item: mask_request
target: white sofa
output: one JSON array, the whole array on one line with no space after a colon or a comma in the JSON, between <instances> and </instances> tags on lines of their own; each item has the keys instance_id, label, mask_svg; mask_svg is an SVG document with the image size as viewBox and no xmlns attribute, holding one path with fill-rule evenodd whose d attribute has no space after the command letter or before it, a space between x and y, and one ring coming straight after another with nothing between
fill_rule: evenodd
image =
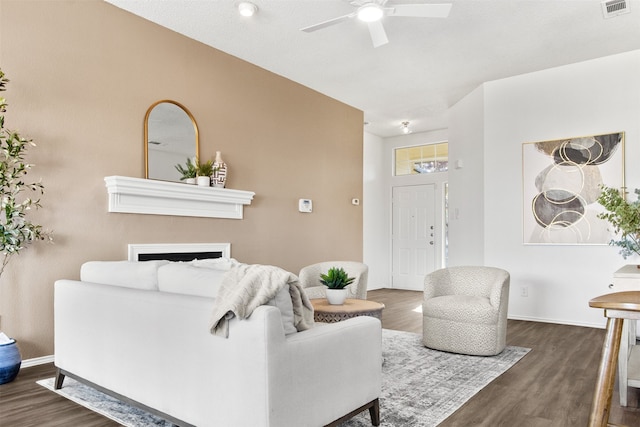
<instances>
[{"instance_id":1,"label":"white sofa","mask_svg":"<svg viewBox=\"0 0 640 427\"><path fill-rule=\"evenodd\" d=\"M378 318L360 317L333 324L317 324L309 330L286 334L281 313L288 310L277 303L258 307L247 320L231 319L228 339L212 335L208 327L214 300L198 293L213 294L224 271L219 268L206 269L188 263L146 262L95 262L82 265L81 280L58 280L55 284L55 364L58 369L56 387L64 386L63 379L68 376L90 384L160 415L177 425L240 427L272 426L289 427L335 425L337 421L369 408L373 425L379 425L378 402L381 385L381 326ZM192 295L178 293L182 289Z\"/></svg>"}]
</instances>

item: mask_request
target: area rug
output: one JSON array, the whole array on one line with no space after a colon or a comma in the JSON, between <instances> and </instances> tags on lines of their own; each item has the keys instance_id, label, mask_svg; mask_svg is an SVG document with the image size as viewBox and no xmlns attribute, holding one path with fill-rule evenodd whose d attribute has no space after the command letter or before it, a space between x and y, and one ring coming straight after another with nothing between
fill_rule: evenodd
<instances>
[{"instance_id":1,"label":"area rug","mask_svg":"<svg viewBox=\"0 0 640 427\"><path fill-rule=\"evenodd\" d=\"M441 352L425 348L422 344L422 337L418 334L383 329L383 359L382 392L380 400L381 425L385 427L428 427L437 426L483 388L511 367L530 351L525 348L508 346L501 354L491 357L468 356ZM105 416L127 427L167 426L172 424L142 410L133 407L66 377L63 388L54 392ZM371 427L369 415L366 411L342 424L343 427ZM38 384L53 390L53 378L38 381Z\"/></svg>"}]
</instances>

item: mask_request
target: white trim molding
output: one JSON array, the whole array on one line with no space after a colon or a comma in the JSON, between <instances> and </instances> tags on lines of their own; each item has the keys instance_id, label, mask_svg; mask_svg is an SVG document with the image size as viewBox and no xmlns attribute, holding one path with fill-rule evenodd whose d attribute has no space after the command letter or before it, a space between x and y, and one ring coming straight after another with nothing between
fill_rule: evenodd
<instances>
[{"instance_id":1,"label":"white trim molding","mask_svg":"<svg viewBox=\"0 0 640 427\"><path fill-rule=\"evenodd\" d=\"M250 205L255 194L254 192L222 188L208 187L173 182L118 176L104 177L108 193L109 201L108 212L203 217L216 218L243 219L243 205Z\"/></svg>"},{"instance_id":2,"label":"white trim molding","mask_svg":"<svg viewBox=\"0 0 640 427\"><path fill-rule=\"evenodd\" d=\"M48 356L44 356L35 358L27 359L22 361L20 369L22 369L49 363L54 363L55 359L54 355L46 355Z\"/></svg>"}]
</instances>

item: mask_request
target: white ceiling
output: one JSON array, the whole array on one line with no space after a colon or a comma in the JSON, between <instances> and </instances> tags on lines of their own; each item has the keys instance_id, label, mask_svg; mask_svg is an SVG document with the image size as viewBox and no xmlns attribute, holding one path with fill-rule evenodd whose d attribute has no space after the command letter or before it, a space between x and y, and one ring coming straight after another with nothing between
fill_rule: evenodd
<instances>
[{"instance_id":1,"label":"white ceiling","mask_svg":"<svg viewBox=\"0 0 640 427\"><path fill-rule=\"evenodd\" d=\"M259 10L251 19L238 15L237 0L104 0L121 8L301 84L364 111L367 132L384 137L400 135L401 121L409 121L413 133L447 127L447 109L484 82L623 52L640 49L640 0L627 0L631 13L604 20L600 0L454 0L449 18L384 17L384 24L389 40L389 44L373 48L366 24L354 19L311 33L301 32L301 28L352 12L354 8L345 0L252 0ZM426 2L418 0L389 0L388 5ZM615 78L616 70L612 70L605 78Z\"/></svg>"}]
</instances>

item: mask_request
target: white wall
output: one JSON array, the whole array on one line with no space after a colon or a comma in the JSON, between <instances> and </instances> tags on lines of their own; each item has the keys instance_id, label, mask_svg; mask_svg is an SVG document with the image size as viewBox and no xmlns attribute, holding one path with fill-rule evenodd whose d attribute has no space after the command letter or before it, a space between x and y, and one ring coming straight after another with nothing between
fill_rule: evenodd
<instances>
[{"instance_id":1,"label":"white wall","mask_svg":"<svg viewBox=\"0 0 640 427\"><path fill-rule=\"evenodd\" d=\"M392 210L392 187L397 186L429 184L434 183L436 188L435 197L437 202L436 211L436 224L443 224L444 220L442 214L443 187L447 179L447 173L401 176L393 176L394 152L395 148L443 142L447 142L448 134L446 130L439 130L430 132L418 133L383 139L374 135L364 133L364 161L363 172L364 176L363 191L364 196L363 229L364 240L363 251L364 263L369 266L368 290L392 286L392 254L391 250ZM442 264L441 248L437 247L438 252L436 263ZM438 227L437 233L441 233L444 227ZM435 235L439 239L441 235Z\"/></svg>"},{"instance_id":2,"label":"white wall","mask_svg":"<svg viewBox=\"0 0 640 427\"><path fill-rule=\"evenodd\" d=\"M364 132L363 163L363 262L369 266L368 289L376 289L389 287L390 267L390 256L389 239L386 234L389 227L390 218L389 207L390 201L387 197L386 189L389 171L389 165L384 156L384 140L380 137Z\"/></svg>"},{"instance_id":3,"label":"white wall","mask_svg":"<svg viewBox=\"0 0 640 427\"><path fill-rule=\"evenodd\" d=\"M470 265L483 265L484 261L484 154L483 150L484 138L484 87L479 87L451 108L450 113L449 142L449 266Z\"/></svg>"},{"instance_id":4,"label":"white wall","mask_svg":"<svg viewBox=\"0 0 640 427\"><path fill-rule=\"evenodd\" d=\"M483 244L484 257L477 257L486 264L503 267L511 272L510 318L535 320L591 326L604 326L603 311L589 308L588 299L607 292L613 272L625 264L640 263L638 259L623 260L616 248L605 245L597 246L523 245L522 228L522 143L576 136L626 131L626 184L631 189L640 187L640 168L636 167L640 152L640 50L486 83L453 108L450 132L450 149L466 161L462 174L469 172L469 176L459 180L456 174L450 173L450 198L465 208L458 221L451 221L451 260L471 259L468 248L461 244L463 234L471 248ZM466 207L470 202L484 204L483 237L473 230L478 224L477 218L467 216ZM478 145L483 146L484 171L468 171L469 154L478 155ZM528 288L528 297L520 296L523 285ZM484 194L477 189L477 181L483 181ZM477 201L478 193L483 200Z\"/></svg>"}]
</instances>

